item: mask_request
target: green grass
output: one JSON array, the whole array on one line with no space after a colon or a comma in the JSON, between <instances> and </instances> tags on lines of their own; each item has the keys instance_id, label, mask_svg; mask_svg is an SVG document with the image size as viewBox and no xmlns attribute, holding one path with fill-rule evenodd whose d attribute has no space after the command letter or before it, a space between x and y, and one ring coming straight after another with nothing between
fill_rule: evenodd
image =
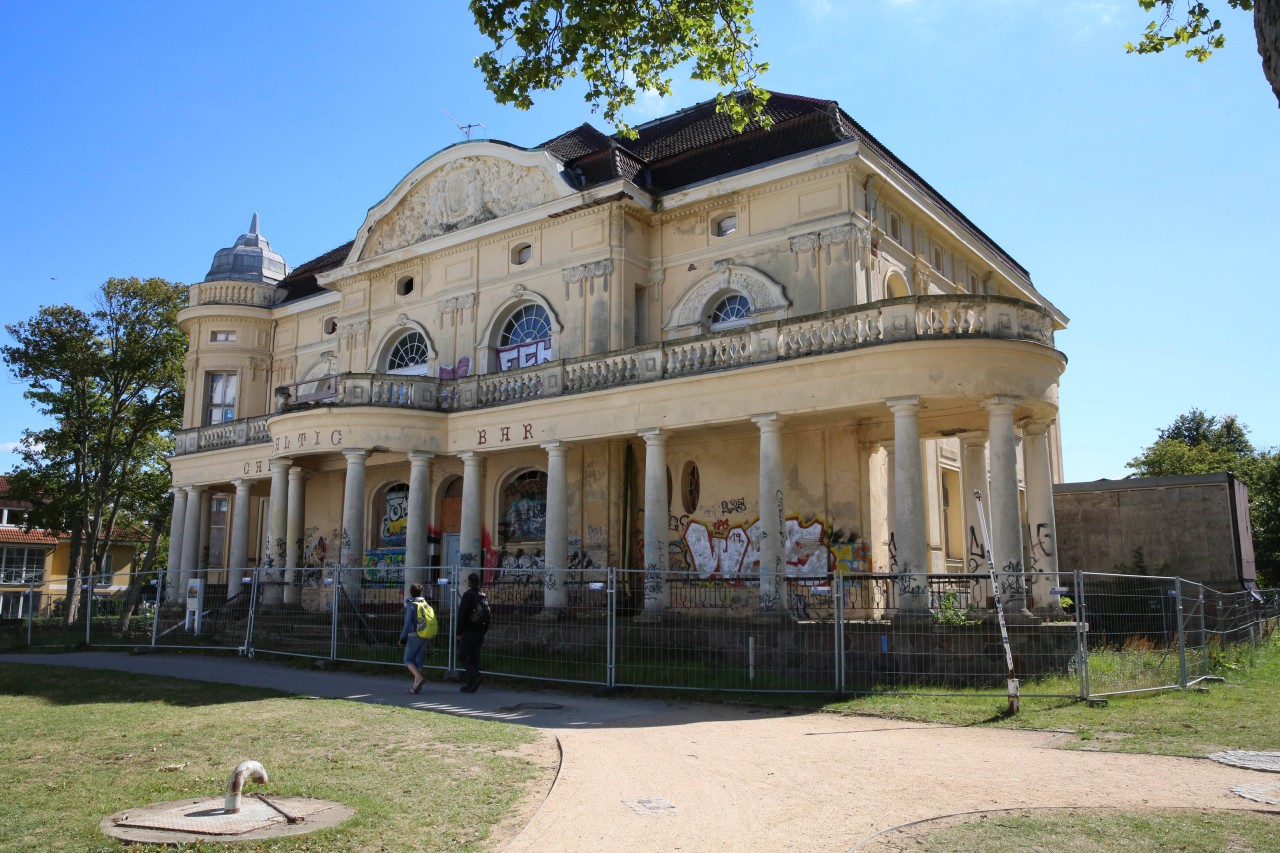
<instances>
[{"instance_id":1,"label":"green grass","mask_svg":"<svg viewBox=\"0 0 1280 853\"><path fill-rule=\"evenodd\" d=\"M1223 683L1207 682L1202 688L1110 697L1104 708L1068 700L1024 698L1018 716L1004 718L1007 702L1003 696L948 696L879 694L823 703L824 709L961 725L985 724L1019 728L1066 730L1078 736L1068 747L1115 751L1200 756L1227 749L1280 751L1280 728L1274 724L1274 709L1280 706L1280 637L1274 637L1256 650L1240 650L1233 661L1221 659L1216 666L1227 677Z\"/></svg>"},{"instance_id":2,"label":"green grass","mask_svg":"<svg viewBox=\"0 0 1280 853\"><path fill-rule=\"evenodd\" d=\"M1097 853L1101 851L1121 851L1125 853L1167 853L1174 850L1189 853L1259 853L1277 850L1280 818L1258 814L1186 810L1126 813L1103 810L1090 812L1072 809L1037 812L992 813L939 828L932 824L923 824L877 838L860 849L866 853L915 850L943 853Z\"/></svg>"},{"instance_id":3,"label":"green grass","mask_svg":"<svg viewBox=\"0 0 1280 853\"><path fill-rule=\"evenodd\" d=\"M272 780L260 789L283 796L309 796L343 802L357 809L355 817L335 828L273 842L236 844L235 851L476 850L532 782L547 773L521 752L539 736L527 728L392 707L291 696L275 691L79 669L0 664L0 717L6 721L6 737L0 744L0 767L5 768L6 796L0 800L0 851L116 851L128 848L98 832L97 822L118 810L189 797L221 797L234 765L249 758L263 762ZM224 845L192 845L186 850L225 850Z\"/></svg>"}]
</instances>

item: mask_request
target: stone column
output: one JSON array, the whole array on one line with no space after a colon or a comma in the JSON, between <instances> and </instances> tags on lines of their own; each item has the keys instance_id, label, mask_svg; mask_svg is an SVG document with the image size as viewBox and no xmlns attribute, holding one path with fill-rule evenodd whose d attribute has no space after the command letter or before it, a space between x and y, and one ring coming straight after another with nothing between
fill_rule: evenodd
<instances>
[{"instance_id":1,"label":"stone column","mask_svg":"<svg viewBox=\"0 0 1280 853\"><path fill-rule=\"evenodd\" d=\"M566 465L567 447L557 440L541 444L548 454L545 539L544 616L556 617L564 613L568 605L566 582L568 558L568 540L567 525L568 507Z\"/></svg>"},{"instance_id":2,"label":"stone column","mask_svg":"<svg viewBox=\"0 0 1280 853\"><path fill-rule=\"evenodd\" d=\"M467 575L483 566L482 520L483 457L474 450L458 454L463 462L463 482L462 513L459 543L460 584L465 584Z\"/></svg>"},{"instance_id":3,"label":"stone column","mask_svg":"<svg viewBox=\"0 0 1280 853\"><path fill-rule=\"evenodd\" d=\"M975 580L972 585L975 606L988 607L992 592L989 577L989 568L986 555L989 544L979 522L978 501L974 493L979 492L987 508L990 498L990 487L987 468L986 449L987 435L983 432L967 432L959 435L961 443L961 474L963 497L963 518L965 534L965 569L969 574L981 576L983 580Z\"/></svg>"},{"instance_id":4,"label":"stone column","mask_svg":"<svg viewBox=\"0 0 1280 853\"><path fill-rule=\"evenodd\" d=\"M340 563L343 591L347 599L352 602L358 602L362 599L361 582L363 571L363 557L365 514L365 464L369 451L365 449L342 450L346 463L340 554Z\"/></svg>"},{"instance_id":5,"label":"stone column","mask_svg":"<svg viewBox=\"0 0 1280 853\"><path fill-rule=\"evenodd\" d=\"M184 487L174 487L170 490L174 498L171 520L168 560L165 578L164 600L167 604L184 600L185 591L180 591L180 575L186 512L187 492Z\"/></svg>"},{"instance_id":6,"label":"stone column","mask_svg":"<svg viewBox=\"0 0 1280 853\"><path fill-rule=\"evenodd\" d=\"M886 534L884 542L886 557L881 564L889 572L897 572L899 566L895 536L896 524L896 462L894 441L885 441L880 444L885 452L885 490Z\"/></svg>"},{"instance_id":7,"label":"stone column","mask_svg":"<svg viewBox=\"0 0 1280 853\"><path fill-rule=\"evenodd\" d=\"M644 493L644 509L645 513L643 535L645 565L643 583L644 619L654 620L661 618L669 603L669 590L667 586L668 552L667 532L668 518L667 471L665 451L666 436L659 428L639 433L646 443Z\"/></svg>"},{"instance_id":8,"label":"stone column","mask_svg":"<svg viewBox=\"0 0 1280 853\"><path fill-rule=\"evenodd\" d=\"M992 541L989 545L993 562L999 574L1000 592L1007 619L1029 617L1026 607L1026 590L1022 559L1021 516L1019 501L1016 440L1013 415L1020 398L997 395L984 403L989 417L989 438L991 494L988 506Z\"/></svg>"},{"instance_id":9,"label":"stone column","mask_svg":"<svg viewBox=\"0 0 1280 853\"><path fill-rule=\"evenodd\" d=\"M928 614L930 610L927 584L928 552L926 533L925 501L918 421L919 397L910 396L891 398L885 400L894 417L894 501L895 505L894 532L898 565L898 613L907 615Z\"/></svg>"},{"instance_id":10,"label":"stone column","mask_svg":"<svg viewBox=\"0 0 1280 853\"><path fill-rule=\"evenodd\" d=\"M1026 488L1027 520L1032 564L1028 567L1028 587L1038 613L1047 615L1061 613L1060 596L1051 592L1059 583L1056 549L1056 537L1048 433L1048 423L1033 421L1023 427L1023 447Z\"/></svg>"},{"instance_id":11,"label":"stone column","mask_svg":"<svg viewBox=\"0 0 1280 853\"><path fill-rule=\"evenodd\" d=\"M780 615L787 613L786 585L786 556L784 494L783 490L782 421L775 412L751 417L760 430L758 484L759 520L761 531L759 545L760 613Z\"/></svg>"},{"instance_id":12,"label":"stone column","mask_svg":"<svg viewBox=\"0 0 1280 853\"><path fill-rule=\"evenodd\" d=\"M181 598L185 601L187 582L195 577L199 562L200 532L200 514L203 494L206 489L202 486L188 486L182 542L182 557L180 563L179 585Z\"/></svg>"},{"instance_id":13,"label":"stone column","mask_svg":"<svg viewBox=\"0 0 1280 853\"><path fill-rule=\"evenodd\" d=\"M283 604L283 571L286 563L287 551L286 543L289 475L292 460L285 458L271 459L271 486L268 511L268 528L266 536L266 553L264 557L259 589L259 599L267 606Z\"/></svg>"},{"instance_id":14,"label":"stone column","mask_svg":"<svg viewBox=\"0 0 1280 853\"><path fill-rule=\"evenodd\" d=\"M297 466L289 468L288 481L287 510L285 532L286 546L285 544L283 603L287 605L298 605L300 598L300 592L297 582L297 570L300 566L304 521L306 471Z\"/></svg>"},{"instance_id":15,"label":"stone column","mask_svg":"<svg viewBox=\"0 0 1280 853\"><path fill-rule=\"evenodd\" d=\"M238 590L242 588L247 591L248 586L242 582L248 568L248 551L251 497L251 481L244 479L233 480L235 491L231 522L230 543L228 558L229 585L234 581ZM232 595L236 593L229 589L227 594Z\"/></svg>"},{"instance_id":16,"label":"stone column","mask_svg":"<svg viewBox=\"0 0 1280 853\"><path fill-rule=\"evenodd\" d=\"M429 561L428 553L430 488L430 461L435 455L425 451L409 451L410 470L405 547L405 594L408 595L408 586L413 583L425 583L428 573L426 567Z\"/></svg>"}]
</instances>

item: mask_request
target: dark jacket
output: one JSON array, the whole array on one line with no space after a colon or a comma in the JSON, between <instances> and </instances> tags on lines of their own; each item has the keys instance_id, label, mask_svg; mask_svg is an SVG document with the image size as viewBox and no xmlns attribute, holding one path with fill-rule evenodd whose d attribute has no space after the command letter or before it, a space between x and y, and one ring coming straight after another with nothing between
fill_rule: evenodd
<instances>
[{"instance_id":1,"label":"dark jacket","mask_svg":"<svg viewBox=\"0 0 1280 853\"><path fill-rule=\"evenodd\" d=\"M459 605L458 614L458 627L457 634L461 635L465 633L478 633L482 636L487 632L489 625L487 621L476 622L472 620L472 615L479 605L479 599L484 598L487 604L487 597L479 590L468 589L463 595Z\"/></svg>"}]
</instances>

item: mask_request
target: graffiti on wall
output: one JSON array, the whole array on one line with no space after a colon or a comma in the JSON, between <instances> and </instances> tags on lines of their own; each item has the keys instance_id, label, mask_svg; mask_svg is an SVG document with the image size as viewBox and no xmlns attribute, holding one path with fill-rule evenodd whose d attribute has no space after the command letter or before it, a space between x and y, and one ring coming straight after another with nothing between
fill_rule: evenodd
<instances>
[{"instance_id":1,"label":"graffiti on wall","mask_svg":"<svg viewBox=\"0 0 1280 853\"><path fill-rule=\"evenodd\" d=\"M747 527L738 525L727 528L717 525L712 529L698 520L688 521L681 538L691 568L704 578L716 575L728 578L759 575L761 543L766 532L758 519ZM831 570L832 558L824 522L818 519L805 522L794 516L784 519L785 572L788 577L826 577Z\"/></svg>"}]
</instances>

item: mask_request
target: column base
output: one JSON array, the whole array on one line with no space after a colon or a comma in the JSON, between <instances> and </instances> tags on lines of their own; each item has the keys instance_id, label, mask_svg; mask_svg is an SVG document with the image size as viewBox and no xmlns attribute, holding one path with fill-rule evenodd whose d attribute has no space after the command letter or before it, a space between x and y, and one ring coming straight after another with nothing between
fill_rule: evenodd
<instances>
[{"instance_id":1,"label":"column base","mask_svg":"<svg viewBox=\"0 0 1280 853\"><path fill-rule=\"evenodd\" d=\"M1037 625L1043 620L1024 607L1017 607L1005 609L1005 621L1007 625ZM994 612L992 618L998 618Z\"/></svg>"}]
</instances>

